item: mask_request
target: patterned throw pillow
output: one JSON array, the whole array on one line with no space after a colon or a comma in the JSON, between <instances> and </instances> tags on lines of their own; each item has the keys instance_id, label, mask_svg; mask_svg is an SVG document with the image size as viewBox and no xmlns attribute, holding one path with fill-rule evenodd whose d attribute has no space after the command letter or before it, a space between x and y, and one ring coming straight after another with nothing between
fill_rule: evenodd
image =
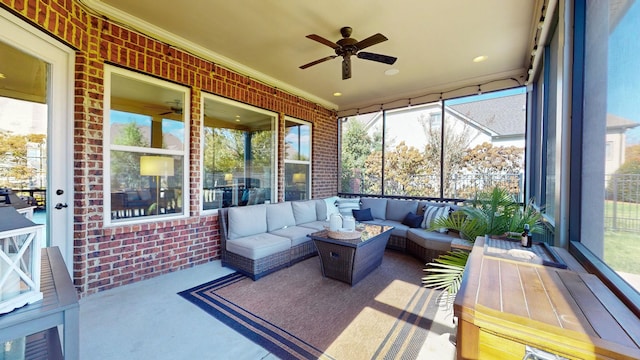
<instances>
[{"instance_id":1,"label":"patterned throw pillow","mask_svg":"<svg viewBox=\"0 0 640 360\"><path fill-rule=\"evenodd\" d=\"M360 198L339 198L336 203L339 213L343 216L353 216L352 209L360 210Z\"/></svg>"},{"instance_id":2,"label":"patterned throw pillow","mask_svg":"<svg viewBox=\"0 0 640 360\"><path fill-rule=\"evenodd\" d=\"M434 206L426 205L424 211L423 221L421 225L422 228L427 229L431 228L432 225L435 220L441 218L445 218L449 216L450 206ZM449 230L446 228L440 228L438 232L444 233Z\"/></svg>"}]
</instances>

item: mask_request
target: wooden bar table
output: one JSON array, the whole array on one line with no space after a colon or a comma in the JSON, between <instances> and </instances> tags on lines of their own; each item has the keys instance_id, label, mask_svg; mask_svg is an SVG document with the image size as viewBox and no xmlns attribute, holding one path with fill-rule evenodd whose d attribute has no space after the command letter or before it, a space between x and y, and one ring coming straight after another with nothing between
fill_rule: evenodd
<instances>
[{"instance_id":1,"label":"wooden bar table","mask_svg":"<svg viewBox=\"0 0 640 360\"><path fill-rule=\"evenodd\" d=\"M19 308L9 313L0 315L0 343L27 336L27 358L29 358L29 340L46 340L46 345L44 358L51 359L60 358L60 341L57 337L57 325L63 325L62 343L64 351L64 359L75 360L79 358L79 311L78 296L70 278L58 247L42 248L41 286L40 290L43 294L43 300ZM38 357L34 353L33 357Z\"/></svg>"},{"instance_id":2,"label":"wooden bar table","mask_svg":"<svg viewBox=\"0 0 640 360\"><path fill-rule=\"evenodd\" d=\"M582 271L576 271L511 259L506 256L493 256L485 250L484 238L478 237L468 259L460 290L454 302L454 315L458 318L457 341L457 359L522 359L531 354L550 356L541 358L557 359L553 355L569 359L640 359L640 320L595 276Z\"/></svg>"}]
</instances>

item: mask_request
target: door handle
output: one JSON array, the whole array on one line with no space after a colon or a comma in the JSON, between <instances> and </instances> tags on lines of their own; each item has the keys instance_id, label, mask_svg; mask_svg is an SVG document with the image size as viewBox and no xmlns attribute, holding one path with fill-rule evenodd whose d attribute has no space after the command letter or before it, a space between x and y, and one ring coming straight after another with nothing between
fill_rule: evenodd
<instances>
[{"instance_id":1,"label":"door handle","mask_svg":"<svg viewBox=\"0 0 640 360\"><path fill-rule=\"evenodd\" d=\"M65 204L61 203L57 203L55 206L55 208L59 210L63 208L67 208L68 206L68 204L64 203Z\"/></svg>"}]
</instances>

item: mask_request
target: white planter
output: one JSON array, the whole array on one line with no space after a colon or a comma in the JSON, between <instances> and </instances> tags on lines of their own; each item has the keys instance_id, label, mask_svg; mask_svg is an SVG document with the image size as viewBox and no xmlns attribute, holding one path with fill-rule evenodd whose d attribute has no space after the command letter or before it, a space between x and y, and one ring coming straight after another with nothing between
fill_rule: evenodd
<instances>
[{"instance_id":1,"label":"white planter","mask_svg":"<svg viewBox=\"0 0 640 360\"><path fill-rule=\"evenodd\" d=\"M0 314L6 313L15 309L42 299L43 295L40 291L41 259L41 238L44 225L36 224L18 212L12 207L2 206L0 210Z\"/></svg>"}]
</instances>

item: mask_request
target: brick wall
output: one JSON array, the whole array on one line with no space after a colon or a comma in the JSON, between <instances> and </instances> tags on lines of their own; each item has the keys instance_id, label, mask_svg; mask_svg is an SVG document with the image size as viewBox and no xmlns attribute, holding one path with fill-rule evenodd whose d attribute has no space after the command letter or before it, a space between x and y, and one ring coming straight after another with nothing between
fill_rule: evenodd
<instances>
[{"instance_id":1,"label":"brick wall","mask_svg":"<svg viewBox=\"0 0 640 360\"><path fill-rule=\"evenodd\" d=\"M3 7L59 40L77 49L74 81L74 238L73 281L82 296L213 260L219 258L219 241L217 217L213 215L199 216L200 200L200 113L201 95L203 91L226 97L278 113L281 125L286 115L313 123L313 184L312 193L314 198L335 195L337 187L337 122L335 113L313 103L224 68L140 33L122 27L88 13L74 0L0 0ZM190 168L190 181L189 218L136 225L115 226L107 228L103 226L103 140L104 66L105 62L172 81L191 88ZM280 125L278 164L283 165L284 127ZM280 166L278 189L283 189L283 166Z\"/></svg>"}]
</instances>

